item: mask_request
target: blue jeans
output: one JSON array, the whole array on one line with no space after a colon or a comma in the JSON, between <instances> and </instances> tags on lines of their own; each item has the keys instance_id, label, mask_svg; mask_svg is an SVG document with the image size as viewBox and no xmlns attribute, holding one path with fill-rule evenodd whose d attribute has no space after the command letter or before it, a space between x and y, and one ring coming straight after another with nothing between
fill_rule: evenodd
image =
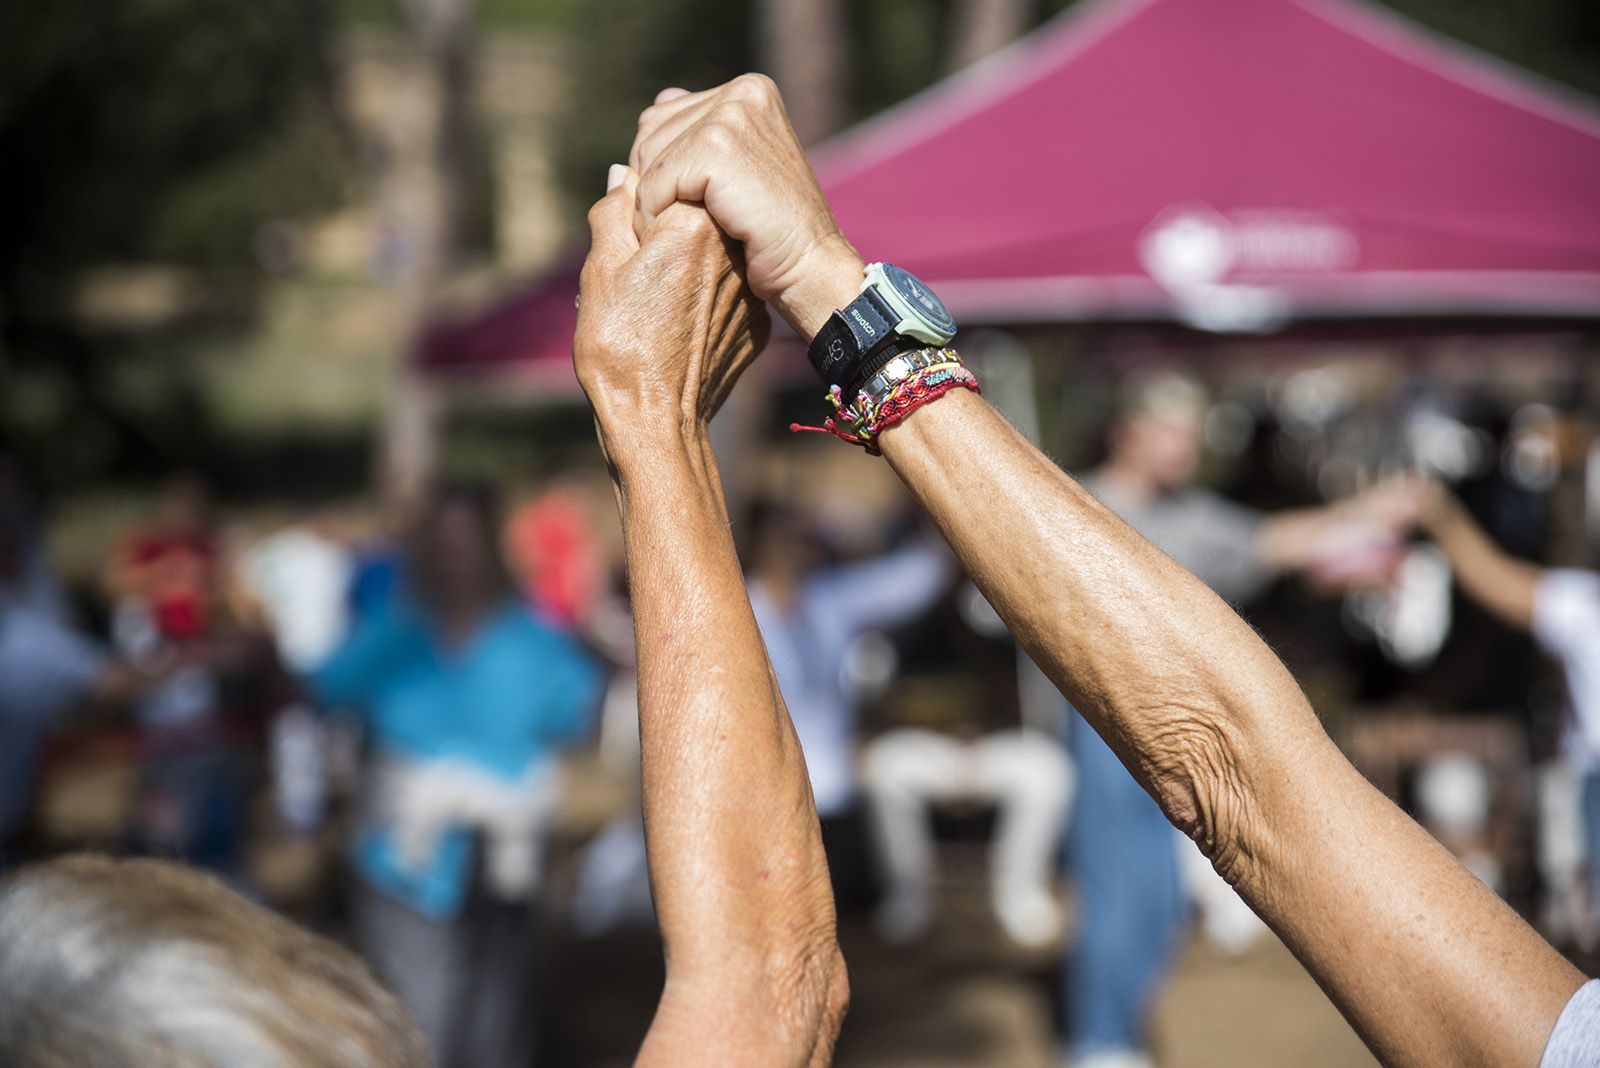
<instances>
[{"instance_id":1,"label":"blue jeans","mask_svg":"<svg viewBox=\"0 0 1600 1068\"><path fill-rule=\"evenodd\" d=\"M1600 771L1589 771L1583 776L1581 796L1584 840L1587 848L1591 886L1596 901L1600 901Z\"/></svg>"},{"instance_id":2,"label":"blue jeans","mask_svg":"<svg viewBox=\"0 0 1600 1068\"><path fill-rule=\"evenodd\" d=\"M1144 1050L1145 1022L1154 992L1173 957L1186 920L1186 903L1181 890L1173 829L1156 804L1131 776L1112 751L1079 715L1072 713L1071 734L1079 784L1069 829L1066 856L1078 903L1079 934L1067 957L1064 992L1070 1047L1075 1056L1114 1050Z\"/></svg>"}]
</instances>

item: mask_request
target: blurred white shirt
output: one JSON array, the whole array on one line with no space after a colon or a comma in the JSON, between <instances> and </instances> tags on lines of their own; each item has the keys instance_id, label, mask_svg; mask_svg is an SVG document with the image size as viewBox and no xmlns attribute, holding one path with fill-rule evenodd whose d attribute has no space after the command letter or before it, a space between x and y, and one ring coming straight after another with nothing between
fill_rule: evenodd
<instances>
[{"instance_id":1,"label":"blurred white shirt","mask_svg":"<svg viewBox=\"0 0 1600 1068\"><path fill-rule=\"evenodd\" d=\"M1558 568L1547 573L1536 590L1531 631L1541 646L1562 664L1574 717L1564 734L1563 745L1567 757L1582 770L1600 769L1600 573Z\"/></svg>"},{"instance_id":2,"label":"blurred white shirt","mask_svg":"<svg viewBox=\"0 0 1600 1068\"><path fill-rule=\"evenodd\" d=\"M309 672L324 661L345 634L348 621L348 594L354 569L346 547L305 528L289 528L264 539L248 550L243 567L245 580L269 620L281 656L287 665L298 672Z\"/></svg>"},{"instance_id":3,"label":"blurred white shirt","mask_svg":"<svg viewBox=\"0 0 1600 1068\"><path fill-rule=\"evenodd\" d=\"M759 580L749 581L750 602L808 765L817 812L824 817L838 814L854 801L856 790L856 700L845 679L845 663L851 644L865 630L897 625L931 606L954 574L954 561L941 542L927 539L863 562L819 571L805 582L791 611L784 612Z\"/></svg>"}]
</instances>

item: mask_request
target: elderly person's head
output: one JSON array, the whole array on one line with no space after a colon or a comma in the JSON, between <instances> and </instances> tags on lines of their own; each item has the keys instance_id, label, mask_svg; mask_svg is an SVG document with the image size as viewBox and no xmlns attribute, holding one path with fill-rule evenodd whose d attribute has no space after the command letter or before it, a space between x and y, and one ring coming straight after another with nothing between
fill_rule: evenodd
<instances>
[{"instance_id":1,"label":"elderly person's head","mask_svg":"<svg viewBox=\"0 0 1600 1068\"><path fill-rule=\"evenodd\" d=\"M349 951L239 897L210 876L167 862L84 855L32 866L0 881L0 1064L13 1068L280 1068L314 1066L419 1068L430 1063L423 1038L400 1004Z\"/></svg>"},{"instance_id":2,"label":"elderly person's head","mask_svg":"<svg viewBox=\"0 0 1600 1068\"><path fill-rule=\"evenodd\" d=\"M1179 489L1193 480L1199 468L1207 398L1204 388L1187 376L1168 371L1132 377L1121 387L1116 416L1108 436L1109 461L1160 490Z\"/></svg>"}]
</instances>

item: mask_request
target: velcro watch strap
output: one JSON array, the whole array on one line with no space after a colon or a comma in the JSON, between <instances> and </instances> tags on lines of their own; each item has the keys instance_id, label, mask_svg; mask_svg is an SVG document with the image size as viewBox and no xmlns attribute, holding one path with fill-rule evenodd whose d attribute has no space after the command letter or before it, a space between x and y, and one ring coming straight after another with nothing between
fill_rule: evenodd
<instances>
[{"instance_id":1,"label":"velcro watch strap","mask_svg":"<svg viewBox=\"0 0 1600 1068\"><path fill-rule=\"evenodd\" d=\"M846 386L859 377L863 364L885 345L897 337L893 330L900 318L873 289L868 289L846 307L833 313L814 337L808 349L808 359L825 384Z\"/></svg>"}]
</instances>

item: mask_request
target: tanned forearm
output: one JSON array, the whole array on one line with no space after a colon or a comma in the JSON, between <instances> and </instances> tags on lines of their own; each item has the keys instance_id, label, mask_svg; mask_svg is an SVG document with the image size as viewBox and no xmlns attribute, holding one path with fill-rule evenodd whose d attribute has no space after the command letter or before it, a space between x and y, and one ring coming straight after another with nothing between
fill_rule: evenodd
<instances>
[{"instance_id":1,"label":"tanned forearm","mask_svg":"<svg viewBox=\"0 0 1600 1068\"><path fill-rule=\"evenodd\" d=\"M714 460L705 439L691 431L664 445L656 441L632 450L608 442L617 479L636 629L644 803L654 899L668 959L667 987L639 1064L807 1065L828 1063L848 989L835 937L834 907L804 760L754 620L736 557Z\"/></svg>"},{"instance_id":2,"label":"tanned forearm","mask_svg":"<svg viewBox=\"0 0 1600 1068\"><path fill-rule=\"evenodd\" d=\"M1367 783L1333 746L1286 669L1242 620L1200 582L1124 524L1034 448L979 397L959 390L919 410L880 438L884 455L934 518L972 577L1030 654L1091 722L1180 827L1299 956L1378 1055L1394 1065L1536 1065L1555 1020L1582 977L1447 852Z\"/></svg>"},{"instance_id":3,"label":"tanned forearm","mask_svg":"<svg viewBox=\"0 0 1600 1068\"><path fill-rule=\"evenodd\" d=\"M1441 489L1439 502L1427 518L1427 525L1435 541L1448 558L1458 582L1470 597L1506 623L1523 630L1531 628L1537 588L1544 574L1543 569L1509 555L1496 545L1461 505Z\"/></svg>"}]
</instances>

